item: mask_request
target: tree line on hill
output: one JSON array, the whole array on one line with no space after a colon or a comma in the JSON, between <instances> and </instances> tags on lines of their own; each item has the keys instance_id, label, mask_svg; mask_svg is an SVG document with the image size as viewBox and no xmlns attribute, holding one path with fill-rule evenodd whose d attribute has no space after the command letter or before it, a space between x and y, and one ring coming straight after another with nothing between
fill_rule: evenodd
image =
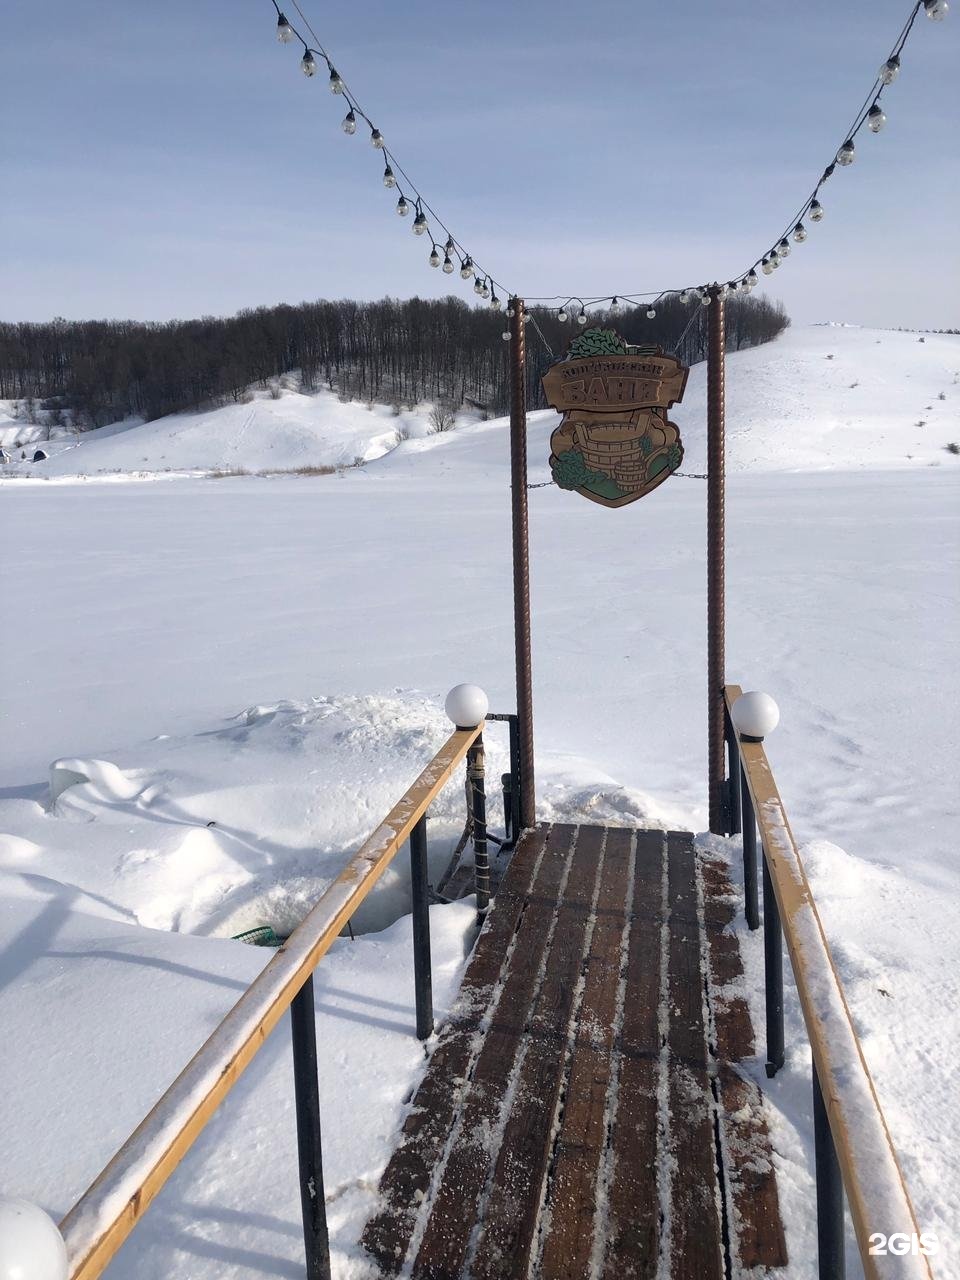
<instances>
[{"instance_id":1,"label":"tree line on hill","mask_svg":"<svg viewBox=\"0 0 960 1280\"><path fill-rule=\"evenodd\" d=\"M232 317L163 322L54 320L46 323L0 322L0 399L16 399L44 412L43 420L89 430L133 415L148 420L189 408L243 400L252 384L266 388L291 370L300 370L303 391L324 387L338 392L341 398L409 405L426 400L453 408L470 401L495 415L507 411L510 393L509 343L502 340L505 316L450 296L439 300L324 301L244 310ZM706 358L706 307L671 296L658 302L653 320L642 306L621 315L592 311L589 322L615 328L628 343L657 343L689 365ZM539 377L581 329L576 322L577 307L571 307L569 320L562 324L555 309L533 308L526 332L528 408L545 407ZM763 297L737 296L727 299L727 349L738 350L771 340L790 323L781 305Z\"/></svg>"}]
</instances>

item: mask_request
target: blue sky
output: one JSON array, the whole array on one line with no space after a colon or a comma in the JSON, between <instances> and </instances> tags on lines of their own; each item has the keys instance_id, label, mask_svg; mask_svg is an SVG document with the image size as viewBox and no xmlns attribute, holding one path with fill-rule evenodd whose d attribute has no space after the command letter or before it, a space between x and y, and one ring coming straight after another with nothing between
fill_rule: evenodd
<instances>
[{"instance_id":1,"label":"blue sky","mask_svg":"<svg viewBox=\"0 0 960 1280\"><path fill-rule=\"evenodd\" d=\"M740 273L780 234L834 152L908 12L906 0L805 0L800 4L539 0L420 0L300 1L344 77L410 174L468 251L508 287L528 295L656 290ZM392 210L397 196L381 185L382 164L362 124L352 139L340 132L344 101L328 93L324 69L312 82L300 75L298 49L277 43L272 0L105 4L88 0L8 1L0 110L4 189L0 205L0 317L7 319L108 316L165 319L317 297L473 293L426 265L429 249ZM960 5L940 24L918 17L898 80L883 97L889 123L879 135L860 134L855 165L837 172L821 194L827 217L765 287L799 322L831 319L868 324L943 327L960 325L957 234Z\"/></svg>"}]
</instances>

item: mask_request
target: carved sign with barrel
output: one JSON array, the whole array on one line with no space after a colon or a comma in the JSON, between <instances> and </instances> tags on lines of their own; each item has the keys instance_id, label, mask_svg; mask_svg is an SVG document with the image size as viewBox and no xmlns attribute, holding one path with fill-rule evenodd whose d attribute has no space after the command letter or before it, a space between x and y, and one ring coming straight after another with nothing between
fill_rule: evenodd
<instances>
[{"instance_id":1,"label":"carved sign with barrel","mask_svg":"<svg viewBox=\"0 0 960 1280\"><path fill-rule=\"evenodd\" d=\"M674 356L665 355L659 347L630 347L612 330L590 329L572 341L565 359L552 366L541 379L548 403L564 415L551 437L551 467L554 480L562 488L576 490L589 499L610 507L622 506L650 492L679 467L684 455L677 426L667 420L666 409L682 399L688 372Z\"/></svg>"}]
</instances>

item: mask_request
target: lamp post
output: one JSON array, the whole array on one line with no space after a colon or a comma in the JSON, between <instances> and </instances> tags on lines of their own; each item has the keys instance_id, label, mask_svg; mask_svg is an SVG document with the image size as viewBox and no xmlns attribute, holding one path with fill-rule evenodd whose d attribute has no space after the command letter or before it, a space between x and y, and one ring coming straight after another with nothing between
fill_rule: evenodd
<instances>
[{"instance_id":1,"label":"lamp post","mask_svg":"<svg viewBox=\"0 0 960 1280\"><path fill-rule=\"evenodd\" d=\"M482 923L490 902L490 875L486 820L485 765L482 735L479 735L467 752L467 785L469 816L472 823L475 888L477 901L478 923ZM473 684L461 684L453 688L447 696L445 707L446 713L458 729L473 729L482 723L488 711L488 697L482 689Z\"/></svg>"},{"instance_id":2,"label":"lamp post","mask_svg":"<svg viewBox=\"0 0 960 1280\"><path fill-rule=\"evenodd\" d=\"M766 1072L771 1079L784 1063L783 982L783 951L781 918L765 852L761 848L763 904L767 1059ZM741 694L731 709L731 718L742 743L760 744L779 722L780 714L776 701L769 695L758 690ZM758 922L756 851L756 818L745 772L741 770L745 897L748 925L756 929Z\"/></svg>"}]
</instances>

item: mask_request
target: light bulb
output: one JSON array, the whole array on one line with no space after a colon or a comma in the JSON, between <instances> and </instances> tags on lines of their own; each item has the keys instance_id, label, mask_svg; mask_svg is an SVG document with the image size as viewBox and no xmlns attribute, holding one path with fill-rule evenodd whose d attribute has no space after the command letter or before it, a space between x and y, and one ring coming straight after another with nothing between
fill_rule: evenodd
<instances>
[{"instance_id":1,"label":"light bulb","mask_svg":"<svg viewBox=\"0 0 960 1280\"><path fill-rule=\"evenodd\" d=\"M453 255L456 248L451 236L448 233L448 237L444 247L445 253L448 255Z\"/></svg>"},{"instance_id":2,"label":"light bulb","mask_svg":"<svg viewBox=\"0 0 960 1280\"><path fill-rule=\"evenodd\" d=\"M493 292L491 293L490 304L491 308L495 311L500 311L502 304L500 298Z\"/></svg>"},{"instance_id":3,"label":"light bulb","mask_svg":"<svg viewBox=\"0 0 960 1280\"><path fill-rule=\"evenodd\" d=\"M758 285L758 277L755 269L751 269L747 274L745 278L745 282L751 290Z\"/></svg>"},{"instance_id":4,"label":"light bulb","mask_svg":"<svg viewBox=\"0 0 960 1280\"><path fill-rule=\"evenodd\" d=\"M385 167L383 178L383 185L387 188L394 188L396 185L396 179L389 162Z\"/></svg>"},{"instance_id":5,"label":"light bulb","mask_svg":"<svg viewBox=\"0 0 960 1280\"><path fill-rule=\"evenodd\" d=\"M809 205L809 216L811 221L818 222L822 220L824 216L824 211L822 206L818 200L814 198Z\"/></svg>"},{"instance_id":6,"label":"light bulb","mask_svg":"<svg viewBox=\"0 0 960 1280\"><path fill-rule=\"evenodd\" d=\"M404 217L408 215L410 206L403 195L401 194L397 202L396 211L399 216Z\"/></svg>"},{"instance_id":7,"label":"light bulb","mask_svg":"<svg viewBox=\"0 0 960 1280\"><path fill-rule=\"evenodd\" d=\"M757 691L752 691L741 694L731 707L731 718L738 735L748 741L761 741L777 727L780 717L779 709L774 699L768 694Z\"/></svg>"},{"instance_id":8,"label":"light bulb","mask_svg":"<svg viewBox=\"0 0 960 1280\"><path fill-rule=\"evenodd\" d=\"M462 262L460 271L461 277L466 280L472 277L474 269L471 258L468 256Z\"/></svg>"},{"instance_id":9,"label":"light bulb","mask_svg":"<svg viewBox=\"0 0 960 1280\"><path fill-rule=\"evenodd\" d=\"M531 318L531 316L529 312L525 312L522 319L524 326L529 325Z\"/></svg>"},{"instance_id":10,"label":"light bulb","mask_svg":"<svg viewBox=\"0 0 960 1280\"><path fill-rule=\"evenodd\" d=\"M482 280L478 277L476 277L474 285L474 292L478 295L482 295L483 289L483 284Z\"/></svg>"},{"instance_id":11,"label":"light bulb","mask_svg":"<svg viewBox=\"0 0 960 1280\"><path fill-rule=\"evenodd\" d=\"M69 1269L65 1243L56 1224L42 1209L26 1200L0 1195L0 1274L7 1280L28 1276L34 1280L66 1280Z\"/></svg>"},{"instance_id":12,"label":"light bulb","mask_svg":"<svg viewBox=\"0 0 960 1280\"><path fill-rule=\"evenodd\" d=\"M778 242L777 251L781 259L789 255L791 251L791 247L787 239L783 238Z\"/></svg>"},{"instance_id":13,"label":"light bulb","mask_svg":"<svg viewBox=\"0 0 960 1280\"><path fill-rule=\"evenodd\" d=\"M293 39L295 34L287 19L283 13L279 13L277 25L277 38L282 43L288 43Z\"/></svg>"},{"instance_id":14,"label":"light bulb","mask_svg":"<svg viewBox=\"0 0 960 1280\"><path fill-rule=\"evenodd\" d=\"M443 259L442 269L445 274L451 274L454 269L454 265L448 254Z\"/></svg>"},{"instance_id":15,"label":"light bulb","mask_svg":"<svg viewBox=\"0 0 960 1280\"><path fill-rule=\"evenodd\" d=\"M701 305L705 306L709 306L711 301L711 296L707 290L703 290L700 297Z\"/></svg>"},{"instance_id":16,"label":"light bulb","mask_svg":"<svg viewBox=\"0 0 960 1280\"><path fill-rule=\"evenodd\" d=\"M946 0L923 0L926 14L931 20L940 21L944 19L948 12L949 6Z\"/></svg>"},{"instance_id":17,"label":"light bulb","mask_svg":"<svg viewBox=\"0 0 960 1280\"><path fill-rule=\"evenodd\" d=\"M853 163L855 156L855 147L853 139L848 139L843 145L837 154L836 162L842 166L847 167Z\"/></svg>"},{"instance_id":18,"label":"light bulb","mask_svg":"<svg viewBox=\"0 0 960 1280\"><path fill-rule=\"evenodd\" d=\"M886 118L885 114L878 103L874 103L867 115L867 122L869 130L875 133L879 132L884 126L886 122Z\"/></svg>"},{"instance_id":19,"label":"light bulb","mask_svg":"<svg viewBox=\"0 0 960 1280\"><path fill-rule=\"evenodd\" d=\"M473 684L460 684L451 689L445 700L445 713L457 728L474 728L480 725L487 714L489 705L487 696L481 688Z\"/></svg>"},{"instance_id":20,"label":"light bulb","mask_svg":"<svg viewBox=\"0 0 960 1280\"><path fill-rule=\"evenodd\" d=\"M611 300L610 310L613 315L620 315L622 312L622 306L618 299L615 295Z\"/></svg>"},{"instance_id":21,"label":"light bulb","mask_svg":"<svg viewBox=\"0 0 960 1280\"><path fill-rule=\"evenodd\" d=\"M413 223L412 230L417 235L422 235L427 231L428 227L427 220L422 211L418 211Z\"/></svg>"},{"instance_id":22,"label":"light bulb","mask_svg":"<svg viewBox=\"0 0 960 1280\"><path fill-rule=\"evenodd\" d=\"M481 295L485 300L489 299L491 295L491 290L485 278L482 286Z\"/></svg>"},{"instance_id":23,"label":"light bulb","mask_svg":"<svg viewBox=\"0 0 960 1280\"><path fill-rule=\"evenodd\" d=\"M585 325L587 322L587 315L584 308L582 307L577 317L577 321L579 325Z\"/></svg>"},{"instance_id":24,"label":"light bulb","mask_svg":"<svg viewBox=\"0 0 960 1280\"><path fill-rule=\"evenodd\" d=\"M686 304L689 300L690 295L687 289L680 290L679 299L681 303Z\"/></svg>"},{"instance_id":25,"label":"light bulb","mask_svg":"<svg viewBox=\"0 0 960 1280\"><path fill-rule=\"evenodd\" d=\"M301 62L301 69L304 75L308 77L314 76L316 72L316 63L312 53L309 49L305 49Z\"/></svg>"},{"instance_id":26,"label":"light bulb","mask_svg":"<svg viewBox=\"0 0 960 1280\"><path fill-rule=\"evenodd\" d=\"M761 264L761 270L766 275L770 275L774 269L769 257L763 257Z\"/></svg>"},{"instance_id":27,"label":"light bulb","mask_svg":"<svg viewBox=\"0 0 960 1280\"><path fill-rule=\"evenodd\" d=\"M796 225L792 233L795 243L801 243L806 240L808 234L802 222Z\"/></svg>"},{"instance_id":28,"label":"light bulb","mask_svg":"<svg viewBox=\"0 0 960 1280\"><path fill-rule=\"evenodd\" d=\"M778 251L776 249L770 252L769 258L772 268L774 269L778 268L781 264L782 259Z\"/></svg>"},{"instance_id":29,"label":"light bulb","mask_svg":"<svg viewBox=\"0 0 960 1280\"><path fill-rule=\"evenodd\" d=\"M724 298L728 295L729 291L729 285L725 283L719 287L718 292L719 298Z\"/></svg>"},{"instance_id":30,"label":"light bulb","mask_svg":"<svg viewBox=\"0 0 960 1280\"><path fill-rule=\"evenodd\" d=\"M511 332L509 329L505 329L502 333L501 337L505 341L509 341L511 337Z\"/></svg>"},{"instance_id":31,"label":"light bulb","mask_svg":"<svg viewBox=\"0 0 960 1280\"><path fill-rule=\"evenodd\" d=\"M352 107L348 112L343 121L341 126L346 135L351 135L355 134L357 125L356 118Z\"/></svg>"},{"instance_id":32,"label":"light bulb","mask_svg":"<svg viewBox=\"0 0 960 1280\"><path fill-rule=\"evenodd\" d=\"M330 68L329 88L332 93L341 95L344 91L344 84L334 67Z\"/></svg>"},{"instance_id":33,"label":"light bulb","mask_svg":"<svg viewBox=\"0 0 960 1280\"><path fill-rule=\"evenodd\" d=\"M441 259L435 244L429 258L429 263L431 267L436 268L440 267Z\"/></svg>"},{"instance_id":34,"label":"light bulb","mask_svg":"<svg viewBox=\"0 0 960 1280\"><path fill-rule=\"evenodd\" d=\"M561 307L557 314L557 318L559 322L564 323L568 320L568 313L565 308L566 307Z\"/></svg>"},{"instance_id":35,"label":"light bulb","mask_svg":"<svg viewBox=\"0 0 960 1280\"><path fill-rule=\"evenodd\" d=\"M884 86L890 85L898 77L900 69L900 56L894 55L884 63L879 72L878 77Z\"/></svg>"},{"instance_id":36,"label":"light bulb","mask_svg":"<svg viewBox=\"0 0 960 1280\"><path fill-rule=\"evenodd\" d=\"M649 306L646 312L646 317L649 319L654 319L656 316L656 310L653 306Z\"/></svg>"},{"instance_id":37,"label":"light bulb","mask_svg":"<svg viewBox=\"0 0 960 1280\"><path fill-rule=\"evenodd\" d=\"M516 313L515 307L513 305L509 305L506 311L506 316L509 318L513 318Z\"/></svg>"},{"instance_id":38,"label":"light bulb","mask_svg":"<svg viewBox=\"0 0 960 1280\"><path fill-rule=\"evenodd\" d=\"M384 139L378 128L373 127L371 133L371 143L374 148L379 149L383 149L384 145Z\"/></svg>"}]
</instances>

